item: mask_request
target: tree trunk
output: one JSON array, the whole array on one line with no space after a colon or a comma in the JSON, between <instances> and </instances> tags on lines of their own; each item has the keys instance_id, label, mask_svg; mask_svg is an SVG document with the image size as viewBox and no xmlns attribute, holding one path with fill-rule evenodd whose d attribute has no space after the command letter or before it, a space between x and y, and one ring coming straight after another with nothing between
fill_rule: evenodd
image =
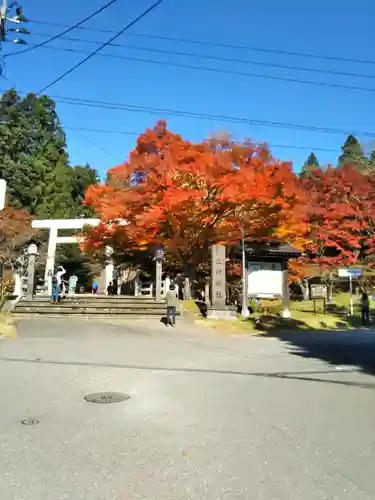
<instances>
[{"instance_id":1,"label":"tree trunk","mask_svg":"<svg viewBox=\"0 0 375 500\"><path fill-rule=\"evenodd\" d=\"M196 299L196 287L197 283L196 280L197 276L196 267L193 265L187 265L186 268L185 280L184 289L184 296L185 300Z\"/></svg>"}]
</instances>

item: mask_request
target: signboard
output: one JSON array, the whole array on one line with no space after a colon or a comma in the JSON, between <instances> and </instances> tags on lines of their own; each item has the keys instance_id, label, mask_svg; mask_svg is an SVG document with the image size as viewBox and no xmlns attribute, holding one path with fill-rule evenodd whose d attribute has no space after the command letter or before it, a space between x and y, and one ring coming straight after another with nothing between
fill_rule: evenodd
<instances>
[{"instance_id":1,"label":"signboard","mask_svg":"<svg viewBox=\"0 0 375 500\"><path fill-rule=\"evenodd\" d=\"M338 269L338 276L341 277L358 277L362 276L363 272L361 269L349 268L340 268L342 269Z\"/></svg>"},{"instance_id":2,"label":"signboard","mask_svg":"<svg viewBox=\"0 0 375 500\"><path fill-rule=\"evenodd\" d=\"M315 284L317 285L311 285L311 297L312 299L317 298L326 298L327 296L327 286L325 285Z\"/></svg>"},{"instance_id":3,"label":"signboard","mask_svg":"<svg viewBox=\"0 0 375 500\"><path fill-rule=\"evenodd\" d=\"M283 292L282 282L283 283L282 267L281 263L265 262L248 262L248 297L256 297L265 298L269 297L282 296Z\"/></svg>"}]
</instances>

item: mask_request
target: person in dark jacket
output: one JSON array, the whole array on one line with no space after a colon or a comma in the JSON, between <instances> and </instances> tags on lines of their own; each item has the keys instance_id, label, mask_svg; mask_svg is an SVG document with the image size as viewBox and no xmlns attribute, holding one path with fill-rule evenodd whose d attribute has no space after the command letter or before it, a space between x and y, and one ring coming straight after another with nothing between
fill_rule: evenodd
<instances>
[{"instance_id":1,"label":"person in dark jacket","mask_svg":"<svg viewBox=\"0 0 375 500\"><path fill-rule=\"evenodd\" d=\"M364 292L362 292L361 303L361 309L362 321L363 325L368 325L369 323L369 301L368 294Z\"/></svg>"},{"instance_id":2,"label":"person in dark jacket","mask_svg":"<svg viewBox=\"0 0 375 500\"><path fill-rule=\"evenodd\" d=\"M178 298L177 291L174 284L171 284L169 290L166 295L167 315L167 326L170 325L174 327L176 323L176 310L179 304L179 300Z\"/></svg>"}]
</instances>

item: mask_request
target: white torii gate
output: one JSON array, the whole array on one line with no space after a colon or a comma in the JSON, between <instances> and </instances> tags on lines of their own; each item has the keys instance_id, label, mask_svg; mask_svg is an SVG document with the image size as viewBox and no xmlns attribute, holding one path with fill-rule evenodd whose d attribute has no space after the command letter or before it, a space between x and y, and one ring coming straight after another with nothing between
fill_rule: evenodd
<instances>
[{"instance_id":1,"label":"white torii gate","mask_svg":"<svg viewBox=\"0 0 375 500\"><path fill-rule=\"evenodd\" d=\"M47 288L49 296L52 292L52 277L54 270L55 264L56 244L79 243L82 238L78 235L72 236L58 236L58 229L83 229L84 226L88 225L94 227L100 224L100 219L51 219L49 220L36 220L32 221L32 227L36 229L49 229L49 236L45 275L45 283L47 283ZM106 282L107 280L107 272L106 268ZM112 265L112 274L113 272L113 263Z\"/></svg>"}]
</instances>

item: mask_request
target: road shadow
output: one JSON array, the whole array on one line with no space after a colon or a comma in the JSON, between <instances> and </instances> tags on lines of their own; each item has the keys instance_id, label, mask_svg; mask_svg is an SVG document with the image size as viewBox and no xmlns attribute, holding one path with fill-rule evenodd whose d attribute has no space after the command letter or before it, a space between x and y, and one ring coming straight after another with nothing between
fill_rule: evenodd
<instances>
[{"instance_id":1,"label":"road shadow","mask_svg":"<svg viewBox=\"0 0 375 500\"><path fill-rule=\"evenodd\" d=\"M236 370L227 370L207 368L181 367L150 365L146 366L142 365L94 362L84 361L66 361L36 358L16 358L0 357L0 362L20 363L63 366L76 366L74 367L125 369L137 370L154 372L159 371L165 372L186 373L201 375L221 375L266 378L277 380L308 382L313 384L320 383L339 386L357 388L375 390L375 383L362 380L345 380L332 378L332 375L340 375L344 372L349 373L354 371L348 368L338 371L334 369L297 371L287 372L251 372Z\"/></svg>"},{"instance_id":2,"label":"road shadow","mask_svg":"<svg viewBox=\"0 0 375 500\"><path fill-rule=\"evenodd\" d=\"M277 338L288 345L289 350L291 354L302 357L319 359L333 366L349 365L354 366L365 373L375 375L375 327L362 328L361 326L350 330L343 328L339 321L336 325L337 329L330 329L308 330L304 324L295 320L287 320L280 318L268 324L268 328L263 324L263 331L262 338L266 337Z\"/></svg>"}]
</instances>

